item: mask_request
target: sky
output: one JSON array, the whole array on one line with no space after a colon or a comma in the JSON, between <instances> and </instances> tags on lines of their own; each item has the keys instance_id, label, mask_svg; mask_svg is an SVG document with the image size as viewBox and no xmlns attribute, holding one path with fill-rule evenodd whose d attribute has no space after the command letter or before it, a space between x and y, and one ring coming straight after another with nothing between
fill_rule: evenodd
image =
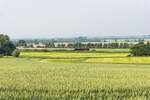
<instances>
[{"instance_id":1,"label":"sky","mask_svg":"<svg viewBox=\"0 0 150 100\"><path fill-rule=\"evenodd\" d=\"M116 36L139 35L143 35L150 34L150 0L0 0L0 34L8 34L12 38L38 38L73 37L84 36L91 37L112 36Z\"/></svg>"}]
</instances>

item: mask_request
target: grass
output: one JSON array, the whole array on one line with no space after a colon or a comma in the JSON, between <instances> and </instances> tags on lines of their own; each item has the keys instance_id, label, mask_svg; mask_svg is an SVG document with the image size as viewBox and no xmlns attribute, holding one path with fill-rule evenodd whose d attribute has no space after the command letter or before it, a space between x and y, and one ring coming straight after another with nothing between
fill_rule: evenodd
<instances>
[{"instance_id":1,"label":"grass","mask_svg":"<svg viewBox=\"0 0 150 100\"><path fill-rule=\"evenodd\" d=\"M105 64L83 63L65 63L45 62L47 63L40 62L40 59L20 58L1 58L0 61L0 99L3 100L150 100L150 69L149 65L145 65L121 64Z\"/></svg>"}]
</instances>

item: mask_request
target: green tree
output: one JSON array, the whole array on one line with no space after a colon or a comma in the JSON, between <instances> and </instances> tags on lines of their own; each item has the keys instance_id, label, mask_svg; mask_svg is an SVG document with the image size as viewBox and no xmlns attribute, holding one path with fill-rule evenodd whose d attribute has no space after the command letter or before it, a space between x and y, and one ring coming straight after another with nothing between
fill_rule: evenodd
<instances>
[{"instance_id":1,"label":"green tree","mask_svg":"<svg viewBox=\"0 0 150 100\"><path fill-rule=\"evenodd\" d=\"M97 48L102 48L102 43L98 43L97 46Z\"/></svg>"},{"instance_id":2,"label":"green tree","mask_svg":"<svg viewBox=\"0 0 150 100\"><path fill-rule=\"evenodd\" d=\"M70 43L66 46L69 48L73 48L74 46L74 44Z\"/></svg>"},{"instance_id":3,"label":"green tree","mask_svg":"<svg viewBox=\"0 0 150 100\"><path fill-rule=\"evenodd\" d=\"M131 49L131 54L134 56L150 56L150 46L148 42L148 44L140 43L138 44L137 44L133 46L129 49Z\"/></svg>"},{"instance_id":4,"label":"green tree","mask_svg":"<svg viewBox=\"0 0 150 100\"><path fill-rule=\"evenodd\" d=\"M6 35L0 34L0 54L3 54L5 56L11 56L12 52L14 51L16 47L14 45L10 40L8 35Z\"/></svg>"},{"instance_id":5,"label":"green tree","mask_svg":"<svg viewBox=\"0 0 150 100\"><path fill-rule=\"evenodd\" d=\"M123 49L124 48L129 48L129 44L128 43L124 43Z\"/></svg>"},{"instance_id":6,"label":"green tree","mask_svg":"<svg viewBox=\"0 0 150 100\"><path fill-rule=\"evenodd\" d=\"M50 43L46 44L46 48L55 48L55 45L53 41L52 43Z\"/></svg>"},{"instance_id":7,"label":"green tree","mask_svg":"<svg viewBox=\"0 0 150 100\"><path fill-rule=\"evenodd\" d=\"M108 48L108 44L104 43L103 46L103 48Z\"/></svg>"},{"instance_id":8,"label":"green tree","mask_svg":"<svg viewBox=\"0 0 150 100\"><path fill-rule=\"evenodd\" d=\"M22 46L26 47L27 45L25 40L19 40L18 45L18 46Z\"/></svg>"},{"instance_id":9,"label":"green tree","mask_svg":"<svg viewBox=\"0 0 150 100\"><path fill-rule=\"evenodd\" d=\"M120 43L119 49L120 48L124 48L124 43Z\"/></svg>"}]
</instances>

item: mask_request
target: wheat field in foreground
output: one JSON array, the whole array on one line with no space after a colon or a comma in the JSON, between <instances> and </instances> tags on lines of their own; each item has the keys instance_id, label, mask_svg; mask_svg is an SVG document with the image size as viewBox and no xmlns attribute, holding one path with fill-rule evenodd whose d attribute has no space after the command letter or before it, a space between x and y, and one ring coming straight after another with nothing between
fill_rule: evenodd
<instances>
[{"instance_id":1,"label":"wheat field in foreground","mask_svg":"<svg viewBox=\"0 0 150 100\"><path fill-rule=\"evenodd\" d=\"M62 63L48 62L44 63L40 62L40 59L20 58L1 58L0 61L0 99L11 100L65 100L121 100L146 100L150 99L150 69L149 65L119 64L104 64L82 63Z\"/></svg>"}]
</instances>

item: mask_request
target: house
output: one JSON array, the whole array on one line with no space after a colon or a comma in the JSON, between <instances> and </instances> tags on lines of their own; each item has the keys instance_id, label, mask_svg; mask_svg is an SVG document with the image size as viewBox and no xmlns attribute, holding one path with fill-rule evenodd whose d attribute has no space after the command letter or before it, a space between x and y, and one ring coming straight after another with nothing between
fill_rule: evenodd
<instances>
[{"instance_id":1,"label":"house","mask_svg":"<svg viewBox=\"0 0 150 100\"><path fill-rule=\"evenodd\" d=\"M41 43L37 44L32 44L34 48L45 48L47 46L44 44Z\"/></svg>"}]
</instances>

